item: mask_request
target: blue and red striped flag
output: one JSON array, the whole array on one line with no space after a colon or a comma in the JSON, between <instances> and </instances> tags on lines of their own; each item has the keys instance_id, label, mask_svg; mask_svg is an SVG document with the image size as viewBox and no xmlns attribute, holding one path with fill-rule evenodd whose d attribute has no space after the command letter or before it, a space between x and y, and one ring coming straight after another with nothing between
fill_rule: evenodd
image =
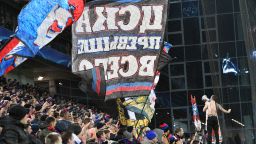
<instances>
[{"instance_id":1,"label":"blue and red striped flag","mask_svg":"<svg viewBox=\"0 0 256 144\"><path fill-rule=\"evenodd\" d=\"M84 8L84 0L32 0L23 8L18 16L18 26L15 35L0 51L0 76L10 71L16 67L27 59L27 57L34 57L38 51L50 42L68 26L74 22L78 20L82 13Z\"/></svg>"}]
</instances>

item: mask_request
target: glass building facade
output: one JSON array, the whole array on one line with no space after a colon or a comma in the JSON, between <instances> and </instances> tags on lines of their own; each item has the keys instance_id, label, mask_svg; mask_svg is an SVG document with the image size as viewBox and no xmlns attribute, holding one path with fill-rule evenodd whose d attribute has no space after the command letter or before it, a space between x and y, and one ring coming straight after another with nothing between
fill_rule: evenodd
<instances>
[{"instance_id":1,"label":"glass building facade","mask_svg":"<svg viewBox=\"0 0 256 144\"><path fill-rule=\"evenodd\" d=\"M233 144L237 143L256 144L255 99L256 99L255 90L255 67L251 64L256 62L251 57L248 44L246 28L244 22L246 16L248 16L248 10L243 4L248 6L249 0L170 0L169 4L168 25L166 29L166 40L173 44L174 48L169 51L170 55L177 58L161 71L161 77L157 89L157 94L156 113L152 125L158 127L161 122L165 122L173 125L173 127L182 127L186 133L194 133L194 127L192 121L192 110L190 100L190 95L196 96L201 121L205 123L205 115L202 111L204 104L201 100L202 95L206 94L209 98L213 94L218 96L218 101L225 109L232 108L231 114L227 114L219 113L219 119L224 139L224 143L229 143ZM242 126L232 121L232 119L242 123L246 126ZM256 12L255 7L251 11ZM252 0L251 3L256 4Z\"/></svg>"}]
</instances>

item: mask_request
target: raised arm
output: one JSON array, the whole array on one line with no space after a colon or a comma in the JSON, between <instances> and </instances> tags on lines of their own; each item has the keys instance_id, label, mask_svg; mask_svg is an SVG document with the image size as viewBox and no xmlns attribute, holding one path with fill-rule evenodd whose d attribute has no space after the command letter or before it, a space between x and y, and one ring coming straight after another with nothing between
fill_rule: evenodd
<instances>
[{"instance_id":1,"label":"raised arm","mask_svg":"<svg viewBox=\"0 0 256 144\"><path fill-rule=\"evenodd\" d=\"M231 111L231 109L226 110L219 104L217 104L218 109L225 113L230 113Z\"/></svg>"},{"instance_id":2,"label":"raised arm","mask_svg":"<svg viewBox=\"0 0 256 144\"><path fill-rule=\"evenodd\" d=\"M205 103L205 107L204 105L203 112L204 112L208 109L208 105L206 101Z\"/></svg>"}]
</instances>

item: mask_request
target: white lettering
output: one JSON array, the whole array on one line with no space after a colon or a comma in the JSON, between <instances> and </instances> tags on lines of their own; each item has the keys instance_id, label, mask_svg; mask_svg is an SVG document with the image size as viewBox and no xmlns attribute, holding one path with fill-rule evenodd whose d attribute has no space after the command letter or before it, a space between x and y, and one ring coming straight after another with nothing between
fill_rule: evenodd
<instances>
[{"instance_id":1,"label":"white lettering","mask_svg":"<svg viewBox=\"0 0 256 144\"><path fill-rule=\"evenodd\" d=\"M143 49L144 49L148 48L149 44L148 43L148 37L139 37L138 39L138 43L139 45L143 45Z\"/></svg>"},{"instance_id":2,"label":"white lettering","mask_svg":"<svg viewBox=\"0 0 256 144\"><path fill-rule=\"evenodd\" d=\"M126 49L133 50L137 49L136 45L137 43L137 39L139 38L135 37L129 37L130 44L129 46L128 44Z\"/></svg>"},{"instance_id":3,"label":"white lettering","mask_svg":"<svg viewBox=\"0 0 256 144\"><path fill-rule=\"evenodd\" d=\"M96 6L95 11L98 17L96 20L96 21L93 26L92 28L94 32L96 32L100 31L105 30L105 28L104 24L106 20L106 18L103 14L104 10L104 7L97 7Z\"/></svg>"},{"instance_id":4,"label":"white lettering","mask_svg":"<svg viewBox=\"0 0 256 144\"><path fill-rule=\"evenodd\" d=\"M117 47L117 49L118 49L122 50L123 48L123 50L127 48L126 47L128 42L128 37L120 37L119 39L119 43Z\"/></svg>"},{"instance_id":5,"label":"white lettering","mask_svg":"<svg viewBox=\"0 0 256 144\"><path fill-rule=\"evenodd\" d=\"M142 56L140 60L141 67L140 67L139 71L139 75L142 76L154 76L154 65L156 58L156 56Z\"/></svg>"},{"instance_id":6,"label":"white lettering","mask_svg":"<svg viewBox=\"0 0 256 144\"><path fill-rule=\"evenodd\" d=\"M123 56L121 60L121 65L122 63L125 67L120 69L119 72L121 76L125 77L129 77L133 75L137 72L138 68L138 65L136 57L135 57L131 55L127 56ZM124 65L127 63L129 65Z\"/></svg>"},{"instance_id":7,"label":"white lettering","mask_svg":"<svg viewBox=\"0 0 256 144\"><path fill-rule=\"evenodd\" d=\"M109 57L108 64L110 65L110 69L107 70L107 79L117 78L118 76L119 65L119 61L120 57Z\"/></svg>"},{"instance_id":8,"label":"white lettering","mask_svg":"<svg viewBox=\"0 0 256 144\"><path fill-rule=\"evenodd\" d=\"M147 48L152 49L160 49L161 37L149 37L150 42L150 46Z\"/></svg>"},{"instance_id":9,"label":"white lettering","mask_svg":"<svg viewBox=\"0 0 256 144\"><path fill-rule=\"evenodd\" d=\"M120 15L124 15L127 12L129 12L130 16L129 23L127 24L126 25L124 21L119 21L118 24L122 30L127 31L129 31L135 29L136 27L139 23L141 15L140 10L139 8L133 5L131 5L121 8L121 10L119 12Z\"/></svg>"},{"instance_id":10,"label":"white lettering","mask_svg":"<svg viewBox=\"0 0 256 144\"><path fill-rule=\"evenodd\" d=\"M144 16L142 21L142 25L140 27L140 33L145 33L146 30L161 30L162 28L162 18L163 10L163 6L144 6L143 5L142 9L144 13ZM152 12L152 7L153 7L154 17L154 21L152 25L151 23L152 15L151 10Z\"/></svg>"},{"instance_id":11,"label":"white lettering","mask_svg":"<svg viewBox=\"0 0 256 144\"><path fill-rule=\"evenodd\" d=\"M89 33L93 32L92 31L90 23L89 12L89 8L87 7L86 6L82 15L78 20L75 25L75 28L76 32L81 33L83 33L85 31Z\"/></svg>"},{"instance_id":12,"label":"white lettering","mask_svg":"<svg viewBox=\"0 0 256 144\"><path fill-rule=\"evenodd\" d=\"M129 6L121 7L95 7L95 9L94 13L91 13L92 9L91 11L87 6L85 9L82 16L81 17L77 22L75 26L76 33L80 33L87 32L87 33L104 31L111 30L117 30L119 29L125 31L131 31L137 28L139 28L139 33L144 33L148 30L156 31L157 30L161 30L163 27L162 23L163 19L163 11L164 7L163 5L157 6L142 6L141 9L138 7L134 5L127 5ZM90 22L92 21L89 20L93 18L97 20L93 23ZM120 20L117 22L115 21Z\"/></svg>"},{"instance_id":13,"label":"white lettering","mask_svg":"<svg viewBox=\"0 0 256 144\"><path fill-rule=\"evenodd\" d=\"M118 28L116 25L116 14L119 10L119 8L106 8L107 17L106 22L107 20L108 29L111 30L117 30Z\"/></svg>"}]
</instances>

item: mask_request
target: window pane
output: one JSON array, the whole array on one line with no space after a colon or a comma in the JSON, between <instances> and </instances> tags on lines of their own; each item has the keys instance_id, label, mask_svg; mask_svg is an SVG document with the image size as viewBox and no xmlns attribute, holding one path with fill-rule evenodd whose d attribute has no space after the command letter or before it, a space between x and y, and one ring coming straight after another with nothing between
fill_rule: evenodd
<instances>
[{"instance_id":1,"label":"window pane","mask_svg":"<svg viewBox=\"0 0 256 144\"><path fill-rule=\"evenodd\" d=\"M202 17L201 20L201 28L204 29L215 28L216 26L215 16L211 16L213 17Z\"/></svg>"},{"instance_id":2,"label":"window pane","mask_svg":"<svg viewBox=\"0 0 256 144\"><path fill-rule=\"evenodd\" d=\"M179 89L185 89L185 78L183 77L181 78L172 78L171 80L171 84L172 90Z\"/></svg>"},{"instance_id":3,"label":"window pane","mask_svg":"<svg viewBox=\"0 0 256 144\"><path fill-rule=\"evenodd\" d=\"M177 57L175 58L177 59L173 60L179 62L184 61L184 47L173 47L171 52L169 52L169 55L173 57Z\"/></svg>"},{"instance_id":4,"label":"window pane","mask_svg":"<svg viewBox=\"0 0 256 144\"><path fill-rule=\"evenodd\" d=\"M216 42L217 40L216 30L210 30L206 31L202 31L202 42Z\"/></svg>"},{"instance_id":5,"label":"window pane","mask_svg":"<svg viewBox=\"0 0 256 144\"><path fill-rule=\"evenodd\" d=\"M222 77L222 84L223 86L236 85L238 84L237 80L238 80L237 76L236 76L233 74L223 74Z\"/></svg>"},{"instance_id":6,"label":"window pane","mask_svg":"<svg viewBox=\"0 0 256 144\"><path fill-rule=\"evenodd\" d=\"M241 101L251 101L252 99L251 91L251 87L249 86L241 86L240 89L240 95Z\"/></svg>"},{"instance_id":7,"label":"window pane","mask_svg":"<svg viewBox=\"0 0 256 144\"><path fill-rule=\"evenodd\" d=\"M173 109L173 114L176 120L181 119L187 119L187 108L182 108L184 109Z\"/></svg>"},{"instance_id":8,"label":"window pane","mask_svg":"<svg viewBox=\"0 0 256 144\"><path fill-rule=\"evenodd\" d=\"M174 129L179 128L183 128L184 132L188 132L188 126L189 128L188 121L175 121L175 125ZM174 118L175 118L175 117L174 116Z\"/></svg>"},{"instance_id":9,"label":"window pane","mask_svg":"<svg viewBox=\"0 0 256 144\"><path fill-rule=\"evenodd\" d=\"M170 100L170 93L169 92L166 92L162 93L156 93L157 98L156 101L156 108L170 108L171 107Z\"/></svg>"},{"instance_id":10,"label":"window pane","mask_svg":"<svg viewBox=\"0 0 256 144\"><path fill-rule=\"evenodd\" d=\"M170 12L169 13L169 17L170 19L175 18L180 18L181 16L181 4L179 3L172 3L174 4L170 4L170 9L169 7Z\"/></svg>"},{"instance_id":11,"label":"window pane","mask_svg":"<svg viewBox=\"0 0 256 144\"><path fill-rule=\"evenodd\" d=\"M209 62L204 62L204 73L218 73L219 71L218 61L207 61Z\"/></svg>"},{"instance_id":12,"label":"window pane","mask_svg":"<svg viewBox=\"0 0 256 144\"><path fill-rule=\"evenodd\" d=\"M174 32L181 31L181 21L180 20L177 20L173 21L169 21L168 24L168 32Z\"/></svg>"},{"instance_id":13,"label":"window pane","mask_svg":"<svg viewBox=\"0 0 256 144\"><path fill-rule=\"evenodd\" d=\"M168 37L168 41L169 41L174 45L182 45L183 43L182 38L182 34L169 34Z\"/></svg>"},{"instance_id":14,"label":"window pane","mask_svg":"<svg viewBox=\"0 0 256 144\"><path fill-rule=\"evenodd\" d=\"M234 119L240 122L241 122L241 117L240 104L227 104L229 105L224 105L224 107L223 108L227 110L230 108L233 111L229 114L226 114L224 115L225 119L225 123L227 128L232 129L237 128L241 128L241 126L231 120L232 119Z\"/></svg>"},{"instance_id":15,"label":"window pane","mask_svg":"<svg viewBox=\"0 0 256 144\"><path fill-rule=\"evenodd\" d=\"M239 12L240 11L240 7L239 0L233 0L234 8L234 12Z\"/></svg>"},{"instance_id":16,"label":"window pane","mask_svg":"<svg viewBox=\"0 0 256 144\"><path fill-rule=\"evenodd\" d=\"M171 125L170 123L172 122L171 111L170 109L156 109L155 115L156 121L156 126L159 127L162 122L163 124L163 122L168 124L170 127Z\"/></svg>"},{"instance_id":17,"label":"window pane","mask_svg":"<svg viewBox=\"0 0 256 144\"><path fill-rule=\"evenodd\" d=\"M250 85L250 74L248 73L249 74L244 74L239 76L239 81L240 85Z\"/></svg>"},{"instance_id":18,"label":"window pane","mask_svg":"<svg viewBox=\"0 0 256 144\"><path fill-rule=\"evenodd\" d=\"M219 79L219 75L208 75L206 76L205 77L205 87L219 87L220 85Z\"/></svg>"},{"instance_id":19,"label":"window pane","mask_svg":"<svg viewBox=\"0 0 256 144\"><path fill-rule=\"evenodd\" d=\"M202 67L202 62L190 62L186 64L187 82L188 88L191 89L203 88L203 84Z\"/></svg>"},{"instance_id":20,"label":"window pane","mask_svg":"<svg viewBox=\"0 0 256 144\"><path fill-rule=\"evenodd\" d=\"M234 20L235 25L236 39L237 40L244 40L244 36L242 24L241 15L239 14L234 14L234 16L235 22Z\"/></svg>"},{"instance_id":21,"label":"window pane","mask_svg":"<svg viewBox=\"0 0 256 144\"><path fill-rule=\"evenodd\" d=\"M230 57L236 57L236 53L235 44L234 42L230 42L226 43L220 43L219 46L220 57L222 58L226 58L227 56Z\"/></svg>"},{"instance_id":22,"label":"window pane","mask_svg":"<svg viewBox=\"0 0 256 144\"><path fill-rule=\"evenodd\" d=\"M170 73L171 71L170 76L179 76L184 75L184 64L176 64L174 65L170 65Z\"/></svg>"},{"instance_id":23,"label":"window pane","mask_svg":"<svg viewBox=\"0 0 256 144\"><path fill-rule=\"evenodd\" d=\"M222 98L222 96L221 89L219 88L210 88L212 89L207 89L203 90L206 92L204 94L208 96L209 99L211 96L212 95L216 95L218 98L218 102L221 102Z\"/></svg>"},{"instance_id":24,"label":"window pane","mask_svg":"<svg viewBox=\"0 0 256 144\"><path fill-rule=\"evenodd\" d=\"M246 51L245 45L244 41L239 41L237 42L236 43L237 55L238 57L243 56L247 56Z\"/></svg>"},{"instance_id":25,"label":"window pane","mask_svg":"<svg viewBox=\"0 0 256 144\"><path fill-rule=\"evenodd\" d=\"M186 106L188 105L187 97L187 93L186 91L183 91L179 92L172 92L171 95L171 102L173 107Z\"/></svg>"},{"instance_id":26,"label":"window pane","mask_svg":"<svg viewBox=\"0 0 256 144\"><path fill-rule=\"evenodd\" d=\"M200 0L199 4L200 8L200 14L203 15L210 15L215 14L215 9L216 5L215 4L215 0Z\"/></svg>"},{"instance_id":27,"label":"window pane","mask_svg":"<svg viewBox=\"0 0 256 144\"><path fill-rule=\"evenodd\" d=\"M237 58L238 62L238 69L240 70L241 74L248 74L249 72L248 61L247 57L243 57L241 58Z\"/></svg>"},{"instance_id":28,"label":"window pane","mask_svg":"<svg viewBox=\"0 0 256 144\"><path fill-rule=\"evenodd\" d=\"M234 32L234 31L233 14L227 14L223 15L218 15L218 31L219 41L233 41L235 39ZM220 0L222 1L224 0Z\"/></svg>"},{"instance_id":29,"label":"window pane","mask_svg":"<svg viewBox=\"0 0 256 144\"><path fill-rule=\"evenodd\" d=\"M156 87L156 91L169 91L169 78L163 75L160 75L160 78L158 83Z\"/></svg>"},{"instance_id":30,"label":"window pane","mask_svg":"<svg viewBox=\"0 0 256 144\"><path fill-rule=\"evenodd\" d=\"M184 18L184 36L185 44L196 44L200 43L200 35L199 26L199 22L198 18Z\"/></svg>"},{"instance_id":31,"label":"window pane","mask_svg":"<svg viewBox=\"0 0 256 144\"><path fill-rule=\"evenodd\" d=\"M201 60L201 46L199 45L194 45L192 46L186 46L185 49L185 55L186 61L190 61Z\"/></svg>"},{"instance_id":32,"label":"window pane","mask_svg":"<svg viewBox=\"0 0 256 144\"><path fill-rule=\"evenodd\" d=\"M215 59L219 57L218 46L218 44L214 43L216 44L212 44L202 45L202 58L205 59Z\"/></svg>"},{"instance_id":33,"label":"window pane","mask_svg":"<svg viewBox=\"0 0 256 144\"><path fill-rule=\"evenodd\" d=\"M254 127L253 122L253 113L252 104L250 103L243 103L242 106L242 119L244 124L246 128L252 128Z\"/></svg>"},{"instance_id":34,"label":"window pane","mask_svg":"<svg viewBox=\"0 0 256 144\"><path fill-rule=\"evenodd\" d=\"M241 101L239 99L239 91L238 87L231 87L227 88L222 88L223 96L223 103L228 103L237 102Z\"/></svg>"},{"instance_id":35,"label":"window pane","mask_svg":"<svg viewBox=\"0 0 256 144\"><path fill-rule=\"evenodd\" d=\"M229 13L233 12L233 5L232 0L216 0L217 8L217 13Z\"/></svg>"},{"instance_id":36,"label":"window pane","mask_svg":"<svg viewBox=\"0 0 256 144\"><path fill-rule=\"evenodd\" d=\"M183 2L182 5L182 9L183 17L187 17L198 16L198 1L191 1L187 2Z\"/></svg>"}]
</instances>

